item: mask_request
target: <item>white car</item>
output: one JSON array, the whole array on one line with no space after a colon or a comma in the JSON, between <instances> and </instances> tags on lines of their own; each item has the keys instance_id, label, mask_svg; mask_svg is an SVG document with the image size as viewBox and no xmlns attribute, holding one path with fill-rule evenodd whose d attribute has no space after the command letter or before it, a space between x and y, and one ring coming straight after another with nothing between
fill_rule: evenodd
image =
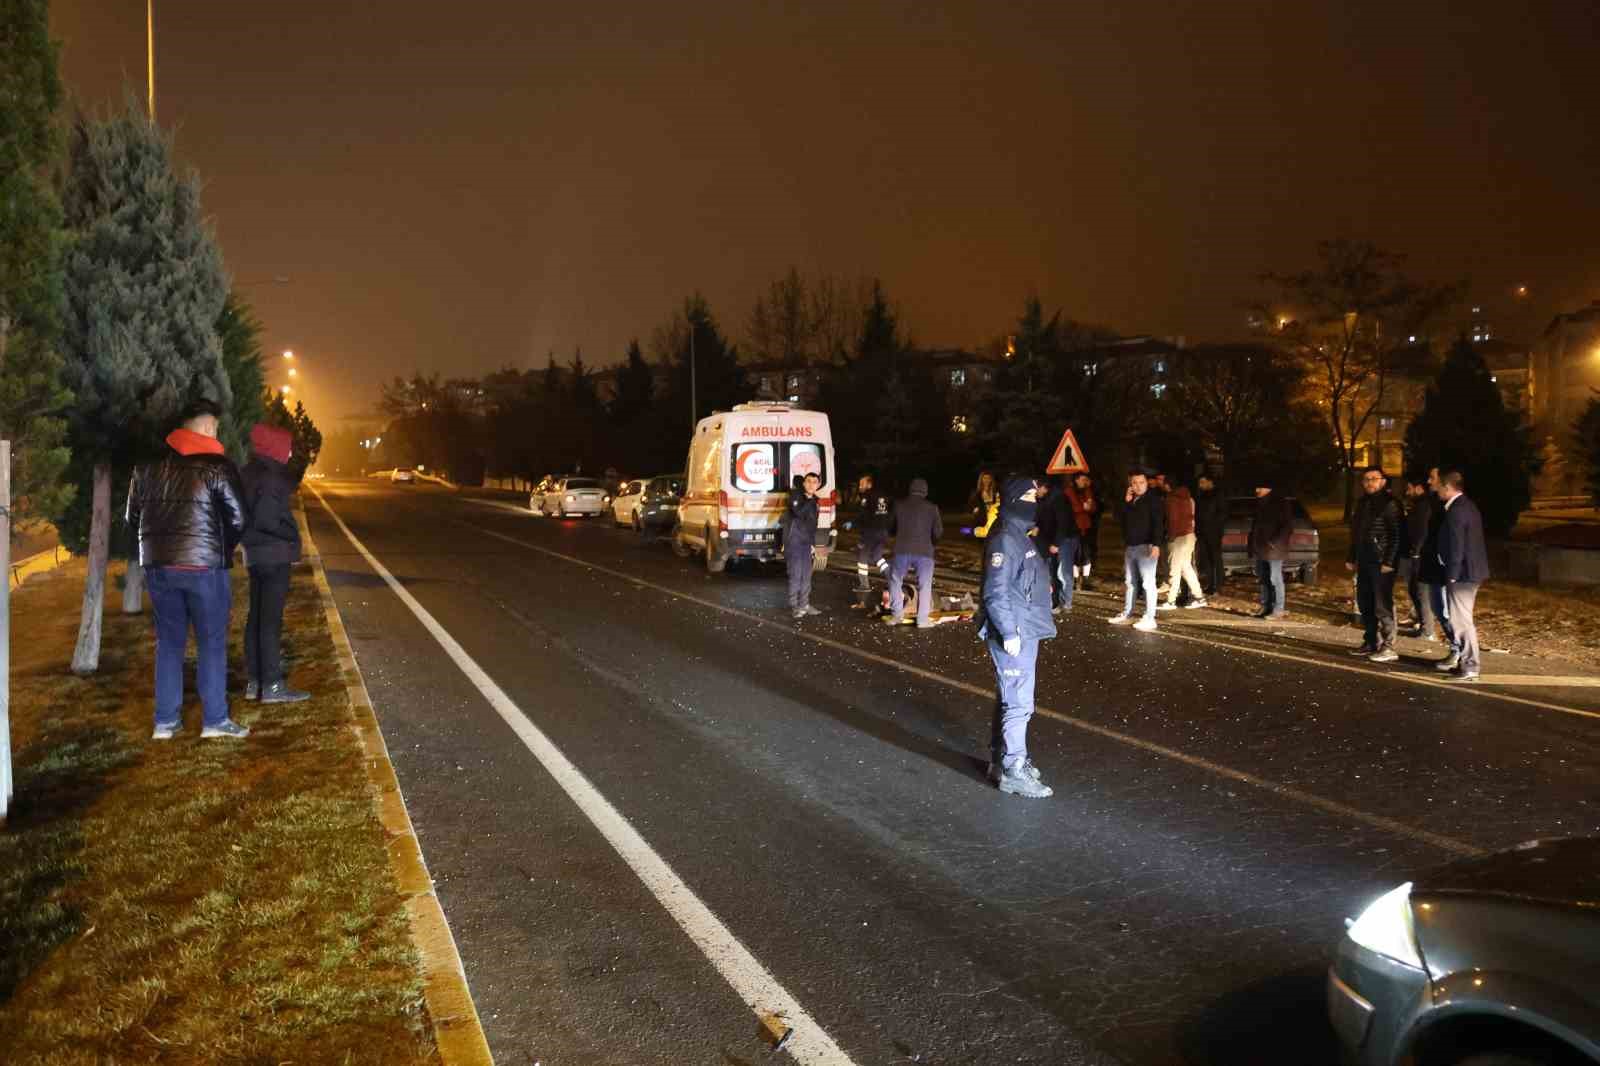
<instances>
[{"instance_id":1,"label":"white car","mask_svg":"<svg viewBox=\"0 0 1600 1066\"><path fill-rule=\"evenodd\" d=\"M639 522L639 510L643 497L645 481L641 479L625 482L619 489L616 497L611 506L615 526L626 526L637 529Z\"/></svg>"},{"instance_id":2,"label":"white car","mask_svg":"<svg viewBox=\"0 0 1600 1066\"><path fill-rule=\"evenodd\" d=\"M391 483L413 483L415 480L415 474L411 469L397 468L391 472Z\"/></svg>"},{"instance_id":3,"label":"white car","mask_svg":"<svg viewBox=\"0 0 1600 1066\"><path fill-rule=\"evenodd\" d=\"M552 475L547 475L536 484L530 492L528 505L530 510L537 514L543 514L544 497L559 480Z\"/></svg>"},{"instance_id":4,"label":"white car","mask_svg":"<svg viewBox=\"0 0 1600 1066\"><path fill-rule=\"evenodd\" d=\"M544 494L541 507L543 514L559 517L574 515L598 515L604 511L606 504L606 493L602 483L595 479L580 477L568 477L559 480Z\"/></svg>"}]
</instances>

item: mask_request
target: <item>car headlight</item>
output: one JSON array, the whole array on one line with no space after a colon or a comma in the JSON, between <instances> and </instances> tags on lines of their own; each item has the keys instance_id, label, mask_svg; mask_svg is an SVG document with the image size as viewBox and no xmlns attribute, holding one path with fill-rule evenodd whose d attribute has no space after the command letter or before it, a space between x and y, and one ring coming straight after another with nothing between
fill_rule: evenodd
<instances>
[{"instance_id":1,"label":"car headlight","mask_svg":"<svg viewBox=\"0 0 1600 1066\"><path fill-rule=\"evenodd\" d=\"M1358 945L1391 959L1418 969L1424 968L1417 946L1409 897L1413 883L1407 882L1389 891L1369 905L1348 929L1346 934Z\"/></svg>"},{"instance_id":2,"label":"car headlight","mask_svg":"<svg viewBox=\"0 0 1600 1066\"><path fill-rule=\"evenodd\" d=\"M566 502L571 503L576 502L576 497L572 495L566 495Z\"/></svg>"}]
</instances>

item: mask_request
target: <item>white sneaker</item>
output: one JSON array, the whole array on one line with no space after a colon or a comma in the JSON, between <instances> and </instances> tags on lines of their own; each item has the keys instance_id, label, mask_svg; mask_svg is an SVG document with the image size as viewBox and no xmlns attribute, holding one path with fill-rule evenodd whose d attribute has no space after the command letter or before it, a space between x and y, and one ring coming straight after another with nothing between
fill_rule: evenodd
<instances>
[{"instance_id":1,"label":"white sneaker","mask_svg":"<svg viewBox=\"0 0 1600 1066\"><path fill-rule=\"evenodd\" d=\"M1154 631L1158 628L1156 621L1152 618L1147 617L1134 624L1134 629L1142 631Z\"/></svg>"},{"instance_id":2,"label":"white sneaker","mask_svg":"<svg viewBox=\"0 0 1600 1066\"><path fill-rule=\"evenodd\" d=\"M1108 619L1109 623L1115 625L1127 625L1131 623L1131 618L1128 614L1122 613Z\"/></svg>"},{"instance_id":3,"label":"white sneaker","mask_svg":"<svg viewBox=\"0 0 1600 1066\"><path fill-rule=\"evenodd\" d=\"M1194 609L1202 609L1208 607L1208 602L1204 599L1192 600L1192 601L1185 605L1185 609L1193 610Z\"/></svg>"},{"instance_id":4,"label":"white sneaker","mask_svg":"<svg viewBox=\"0 0 1600 1066\"><path fill-rule=\"evenodd\" d=\"M1160 611L1171 611L1177 609L1177 604L1168 602L1158 605L1157 610Z\"/></svg>"}]
</instances>

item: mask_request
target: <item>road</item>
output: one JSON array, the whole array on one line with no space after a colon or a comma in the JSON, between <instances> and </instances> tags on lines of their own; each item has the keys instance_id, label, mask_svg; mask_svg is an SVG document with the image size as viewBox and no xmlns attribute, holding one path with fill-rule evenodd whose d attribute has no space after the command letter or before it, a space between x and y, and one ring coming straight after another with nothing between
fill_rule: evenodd
<instances>
[{"instance_id":1,"label":"road","mask_svg":"<svg viewBox=\"0 0 1600 1066\"><path fill-rule=\"evenodd\" d=\"M536 519L510 505L420 485L321 481L306 509L498 1062L505 1063L818 1063L1333 1063L1336 1054L1322 1012L1322 976L1345 917L1419 868L1538 836L1600 831L1600 721L1597 689L1460 689L1396 681L1362 662L1235 630L1140 633L1105 625L1104 612L1084 603L1043 650L1031 752L1057 793L1041 803L1000 796L981 779L994 678L970 625L892 630L853 613L842 571L818 576L819 619L791 621L777 570L707 575L702 566L597 521ZM793 1027L785 1052L772 1052L768 1034Z\"/></svg>"}]
</instances>

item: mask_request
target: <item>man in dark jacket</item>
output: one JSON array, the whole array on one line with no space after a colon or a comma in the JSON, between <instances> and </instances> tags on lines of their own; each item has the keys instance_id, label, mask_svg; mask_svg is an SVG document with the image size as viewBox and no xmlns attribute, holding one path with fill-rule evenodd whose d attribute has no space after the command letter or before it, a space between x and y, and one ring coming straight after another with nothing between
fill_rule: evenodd
<instances>
[{"instance_id":1,"label":"man in dark jacket","mask_svg":"<svg viewBox=\"0 0 1600 1066\"><path fill-rule=\"evenodd\" d=\"M1082 508L1069 478L1061 477L1056 488L1049 492L1037 505L1038 525L1036 543L1047 552L1052 582L1054 612L1059 614L1071 611L1081 533L1078 518Z\"/></svg>"},{"instance_id":2,"label":"man in dark jacket","mask_svg":"<svg viewBox=\"0 0 1600 1066\"><path fill-rule=\"evenodd\" d=\"M908 496L894 502L889 529L894 534L894 554L889 580L890 604L890 621L898 625L904 613L904 582L907 574L914 571L917 583L916 624L921 629L933 625L930 615L933 597L934 545L943 534L942 516L937 506L927 500L928 484L923 478L911 480Z\"/></svg>"},{"instance_id":3,"label":"man in dark jacket","mask_svg":"<svg viewBox=\"0 0 1600 1066\"><path fill-rule=\"evenodd\" d=\"M1398 505L1388 490L1388 481L1380 467L1368 467L1362 474L1362 495L1351 517L1351 539L1346 565L1348 570L1355 572L1357 581L1357 602L1364 628L1364 641L1353 654L1366 656L1375 662L1391 662L1399 659L1393 645L1396 634L1394 591L1396 568L1402 533L1402 523Z\"/></svg>"},{"instance_id":4,"label":"man in dark jacket","mask_svg":"<svg viewBox=\"0 0 1600 1066\"><path fill-rule=\"evenodd\" d=\"M1412 474L1407 479L1405 491L1404 541L1397 570L1397 582L1405 582L1417 628L1415 635L1431 642L1437 641L1431 598L1423 581L1421 556L1430 538L1430 528L1437 510L1443 505L1428 488L1422 475Z\"/></svg>"},{"instance_id":5,"label":"man in dark jacket","mask_svg":"<svg viewBox=\"0 0 1600 1066\"><path fill-rule=\"evenodd\" d=\"M1464 495L1464 478L1461 471L1452 469L1441 474L1439 494L1445 507L1438 538L1438 560L1443 572L1450 633L1452 637L1452 654L1436 666L1452 680L1473 681L1480 674L1480 649L1474 621L1475 598L1481 585L1490 576L1481 515L1472 500Z\"/></svg>"},{"instance_id":6,"label":"man in dark jacket","mask_svg":"<svg viewBox=\"0 0 1600 1066\"><path fill-rule=\"evenodd\" d=\"M873 475L865 472L858 481L856 513L852 522L858 535L857 573L857 608L863 608L869 603L871 592L870 575L875 568L880 574L887 574L888 564L885 558L885 548L890 534L891 514L894 504L889 495L876 489Z\"/></svg>"},{"instance_id":7,"label":"man in dark jacket","mask_svg":"<svg viewBox=\"0 0 1600 1066\"><path fill-rule=\"evenodd\" d=\"M1131 623L1134 608L1141 588L1145 598L1145 611L1134 627L1148 632L1156 628L1157 593L1157 563L1166 538L1165 497L1151 489L1146 474L1138 469L1130 475L1122 515L1124 555L1125 598L1123 611L1108 620L1116 626Z\"/></svg>"},{"instance_id":8,"label":"man in dark jacket","mask_svg":"<svg viewBox=\"0 0 1600 1066\"><path fill-rule=\"evenodd\" d=\"M1431 467L1428 472L1426 497L1429 508L1429 522L1418 564L1420 580L1434 617L1438 620L1443 639L1450 649L1447 659L1454 669L1459 649L1450 621L1444 569L1439 560L1438 541L1445 514L1440 471L1438 467Z\"/></svg>"},{"instance_id":9,"label":"man in dark jacket","mask_svg":"<svg viewBox=\"0 0 1600 1066\"><path fill-rule=\"evenodd\" d=\"M1198 491L1195 498L1195 520L1197 544L1197 564L1202 590L1207 595L1217 594L1221 590L1224 578L1222 544L1228 509L1227 499L1217 488L1214 480L1209 474L1202 474L1197 481Z\"/></svg>"},{"instance_id":10,"label":"man in dark jacket","mask_svg":"<svg viewBox=\"0 0 1600 1066\"><path fill-rule=\"evenodd\" d=\"M1039 641L1055 637L1056 630L1050 609L1049 577L1044 558L1028 533L1036 524L1036 484L1032 478L1013 476L1002 485L1000 517L986 540L982 603L977 619L979 637L984 640L997 672L997 698L991 733L990 778L1003 793L1041 799L1054 794L1027 755L1026 732L1034 710L1035 672Z\"/></svg>"},{"instance_id":11,"label":"man in dark jacket","mask_svg":"<svg viewBox=\"0 0 1600 1066\"><path fill-rule=\"evenodd\" d=\"M181 727L184 657L190 627L194 630L198 652L197 685L203 704L202 738L244 738L250 731L230 719L226 690L232 554L243 533L247 518L238 472L216 437L221 408L207 400L189 407L182 425L167 436L168 453L160 460L137 468L132 476L125 518L138 534L139 563L145 568L156 630L154 740L170 740Z\"/></svg>"},{"instance_id":12,"label":"man in dark jacket","mask_svg":"<svg viewBox=\"0 0 1600 1066\"><path fill-rule=\"evenodd\" d=\"M309 698L309 693L289 688L283 676L281 649L282 616L289 588L291 566L301 558L301 540L291 501L296 486L288 465L292 452L292 433L281 427L258 422L251 430L252 457L240 473L250 522L242 538L249 577L249 607L244 637L247 672L245 699L271 703L298 702Z\"/></svg>"},{"instance_id":13,"label":"man in dark jacket","mask_svg":"<svg viewBox=\"0 0 1600 1066\"><path fill-rule=\"evenodd\" d=\"M805 474L800 484L789 493L784 520L784 553L788 576L788 604L795 619L820 614L820 610L810 605L815 543L819 517L819 503L817 496L822 481L816 473Z\"/></svg>"},{"instance_id":14,"label":"man in dark jacket","mask_svg":"<svg viewBox=\"0 0 1600 1066\"><path fill-rule=\"evenodd\" d=\"M1260 588L1261 608L1256 617L1278 619L1287 615L1283 575L1283 563L1287 558L1293 530L1294 514L1292 504L1276 490L1270 479L1261 478L1255 489L1257 503L1249 535L1249 554L1254 562Z\"/></svg>"}]
</instances>

